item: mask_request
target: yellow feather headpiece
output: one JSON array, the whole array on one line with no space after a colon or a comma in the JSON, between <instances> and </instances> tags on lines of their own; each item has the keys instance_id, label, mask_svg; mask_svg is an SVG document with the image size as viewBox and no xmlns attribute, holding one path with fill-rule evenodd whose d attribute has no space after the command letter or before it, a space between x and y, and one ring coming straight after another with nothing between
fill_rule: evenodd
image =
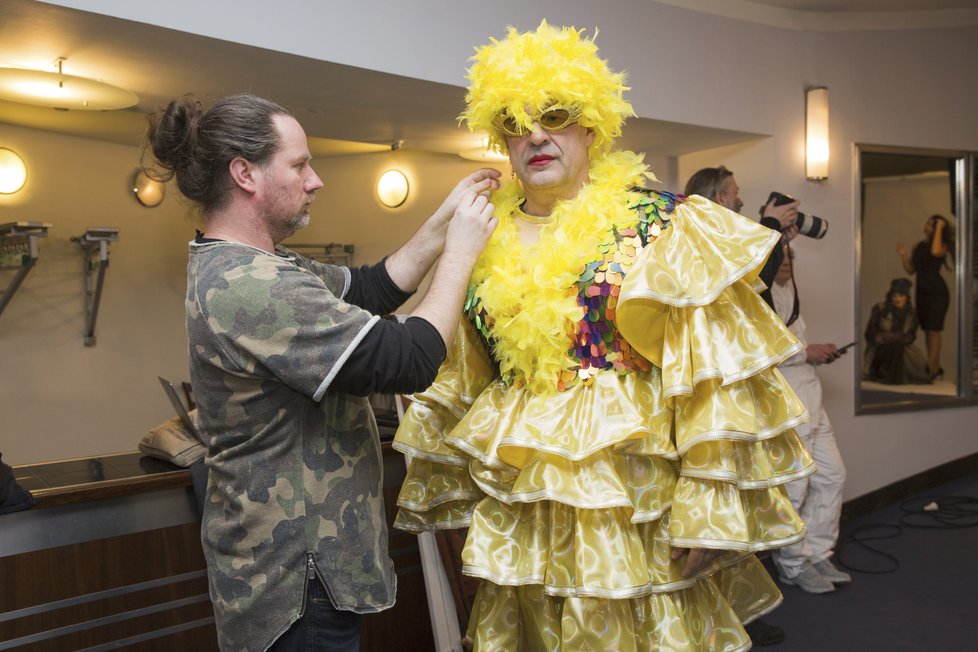
<instances>
[{"instance_id":1,"label":"yellow feather headpiece","mask_svg":"<svg viewBox=\"0 0 978 652\"><path fill-rule=\"evenodd\" d=\"M599 58L594 40L582 37L582 31L571 27L552 27L544 20L535 31L521 34L511 26L504 40L491 39L491 43L477 48L467 79L471 82L466 97L467 108L460 117L465 120L472 131L489 131L489 148L506 152L505 137L493 124L503 110L528 130L532 125L532 116L555 104L580 109L580 125L593 129L595 137L590 149L593 155L609 151L614 140L619 137L625 118L634 115L631 105L623 98L625 74L612 72L605 61Z\"/></svg>"}]
</instances>

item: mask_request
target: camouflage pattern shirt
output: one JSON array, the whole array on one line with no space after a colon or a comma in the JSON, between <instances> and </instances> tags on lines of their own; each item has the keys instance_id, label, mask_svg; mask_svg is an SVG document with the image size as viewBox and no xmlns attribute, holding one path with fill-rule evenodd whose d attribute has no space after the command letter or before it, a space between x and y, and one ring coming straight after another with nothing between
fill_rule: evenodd
<instances>
[{"instance_id":1,"label":"camouflage pattern shirt","mask_svg":"<svg viewBox=\"0 0 978 652\"><path fill-rule=\"evenodd\" d=\"M349 269L325 265L281 248L276 255L230 241L191 242L186 303L191 377L203 432L207 438L209 478L203 518L202 537L221 648L229 651L264 650L302 614L307 575L318 574L336 608L361 613L378 611L393 605L397 582L387 548L388 537L383 508L381 452L377 427L366 399L341 393L329 385L343 363L379 318L342 300L351 285Z\"/></svg>"}]
</instances>

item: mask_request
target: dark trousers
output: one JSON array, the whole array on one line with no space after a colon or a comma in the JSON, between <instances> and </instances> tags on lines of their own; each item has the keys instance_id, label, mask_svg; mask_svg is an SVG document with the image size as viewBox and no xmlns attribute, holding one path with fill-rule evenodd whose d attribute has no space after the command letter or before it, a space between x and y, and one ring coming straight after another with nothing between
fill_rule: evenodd
<instances>
[{"instance_id":1,"label":"dark trousers","mask_svg":"<svg viewBox=\"0 0 978 652\"><path fill-rule=\"evenodd\" d=\"M318 579L313 579L307 582L307 594L303 614L269 649L272 652L358 652L360 647L360 630L362 615L352 612L335 610L324 588Z\"/></svg>"}]
</instances>

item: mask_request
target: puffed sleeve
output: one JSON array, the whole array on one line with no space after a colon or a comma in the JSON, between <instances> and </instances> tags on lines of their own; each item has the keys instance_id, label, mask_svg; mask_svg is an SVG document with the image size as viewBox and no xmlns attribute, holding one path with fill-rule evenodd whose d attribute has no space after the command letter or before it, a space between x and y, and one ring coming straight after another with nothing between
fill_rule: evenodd
<instances>
[{"instance_id":1,"label":"puffed sleeve","mask_svg":"<svg viewBox=\"0 0 978 652\"><path fill-rule=\"evenodd\" d=\"M663 393L672 406L674 443L681 460L680 475L674 493L669 534L673 545L726 548L753 551L791 543L804 536L804 525L792 508L783 484L814 472L814 464L792 428L807 419L807 412L776 367L803 347L756 292L758 274L779 238L778 234L696 195L677 205L664 232L642 250L621 288L615 325L632 346L661 369Z\"/></svg>"}]
</instances>

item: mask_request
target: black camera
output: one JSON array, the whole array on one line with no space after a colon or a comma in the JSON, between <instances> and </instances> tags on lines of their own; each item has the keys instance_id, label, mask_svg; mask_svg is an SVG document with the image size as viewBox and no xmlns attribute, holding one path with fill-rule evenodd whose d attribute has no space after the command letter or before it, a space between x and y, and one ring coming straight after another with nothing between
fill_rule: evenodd
<instances>
[{"instance_id":1,"label":"black camera","mask_svg":"<svg viewBox=\"0 0 978 652\"><path fill-rule=\"evenodd\" d=\"M807 215L799 211L796 216L796 224L800 234L812 238L821 239L826 235L828 227L828 223L825 219L812 215ZM765 206L774 200L776 206L779 206L797 201L792 197L773 190L770 194ZM763 206L761 210L763 215Z\"/></svg>"}]
</instances>

